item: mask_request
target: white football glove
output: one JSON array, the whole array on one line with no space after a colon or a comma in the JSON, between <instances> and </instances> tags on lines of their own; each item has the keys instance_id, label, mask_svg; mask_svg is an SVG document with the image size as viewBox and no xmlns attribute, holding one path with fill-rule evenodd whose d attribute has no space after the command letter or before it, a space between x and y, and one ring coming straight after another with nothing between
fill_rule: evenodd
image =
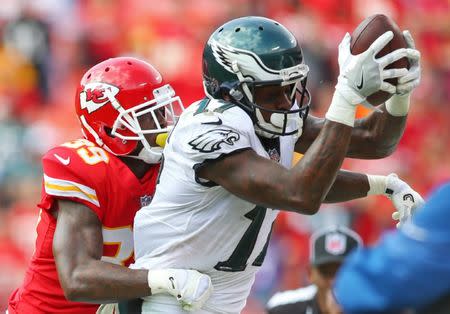
<instances>
[{"instance_id":1,"label":"white football glove","mask_svg":"<svg viewBox=\"0 0 450 314\"><path fill-rule=\"evenodd\" d=\"M398 221L397 228L399 228L406 222L410 221L416 210L421 207L424 203L424 199L405 182L398 178L397 174L388 174L386 181L386 188L385 195L390 198L396 210L392 215L393 219Z\"/></svg>"},{"instance_id":2,"label":"white football glove","mask_svg":"<svg viewBox=\"0 0 450 314\"><path fill-rule=\"evenodd\" d=\"M195 270L177 269L161 269L157 270L149 270L148 275L148 283L151 290L152 294L163 293L168 293L175 297L180 302L183 309L187 311L192 311L199 310L204 304L212 293L213 289L210 277Z\"/></svg>"},{"instance_id":3,"label":"white football glove","mask_svg":"<svg viewBox=\"0 0 450 314\"><path fill-rule=\"evenodd\" d=\"M410 102L410 95L414 88L415 88L420 84L421 76L421 71L420 60L421 56L419 51L415 49L414 41L409 31L408 30L402 32L410 52L408 56L410 67L406 74L398 79L398 82L396 88L396 92L386 103L386 108L389 113L394 116L404 116L408 114Z\"/></svg>"},{"instance_id":4,"label":"white football glove","mask_svg":"<svg viewBox=\"0 0 450 314\"><path fill-rule=\"evenodd\" d=\"M361 104L366 107L373 110L380 111L367 101L367 97L380 90L385 91L392 94L396 93L396 87L385 81L386 79L402 77L409 73L406 68L396 69L384 69L390 64L404 57L408 57L413 54L416 50L407 48L403 48L395 50L380 58L374 57L393 39L393 31L388 31L376 39L365 52L353 56L350 49L351 35L347 32L339 46L339 53L338 60L340 72L336 88L330 107L327 112L326 117L329 120L345 124L353 128L356 109L356 105Z\"/></svg>"},{"instance_id":5,"label":"white football glove","mask_svg":"<svg viewBox=\"0 0 450 314\"><path fill-rule=\"evenodd\" d=\"M392 40L393 36L392 31L388 31L375 40L366 51L357 55L353 55L350 50L350 45L351 37L349 33L346 34L339 46L339 65L340 73L336 90L350 103L354 105L362 104L370 108L374 107L365 100L368 96L380 90L385 91L392 94L396 92L396 87L385 81L386 79L404 77L408 72L407 68L395 69L384 69L390 64L404 57L408 57L413 53L406 48L397 49L380 58L374 57Z\"/></svg>"},{"instance_id":6,"label":"white football glove","mask_svg":"<svg viewBox=\"0 0 450 314\"><path fill-rule=\"evenodd\" d=\"M411 93L415 87L416 87L420 84L421 76L421 70L420 61L421 55L419 51L415 48L415 44L413 39L409 31L403 31L403 36L407 44L408 50L409 52L407 56L409 61L410 67L406 74L398 79L398 83L396 87L396 94L403 95Z\"/></svg>"}]
</instances>

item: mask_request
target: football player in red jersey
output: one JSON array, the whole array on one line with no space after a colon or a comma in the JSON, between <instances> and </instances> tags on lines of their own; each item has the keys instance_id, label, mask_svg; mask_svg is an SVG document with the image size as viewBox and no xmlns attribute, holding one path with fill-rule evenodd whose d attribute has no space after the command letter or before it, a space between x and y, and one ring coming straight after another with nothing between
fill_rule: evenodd
<instances>
[{"instance_id":1,"label":"football player in red jersey","mask_svg":"<svg viewBox=\"0 0 450 314\"><path fill-rule=\"evenodd\" d=\"M169 293L178 299L185 309L192 310L200 307L208 297L212 289L209 277L192 270L175 269L133 270L126 267L133 261L133 242L132 225L136 211L150 202L155 189L162 149L156 144L175 122L183 107L180 99L169 85L164 83L161 74L151 65L135 58L121 57L109 59L94 66L85 73L77 90L75 104L84 138L65 143L48 151L43 158L43 184L35 251L21 287L15 290L9 300L8 313L32 314L43 313L95 313L99 303L142 297L157 293Z\"/></svg>"}]
</instances>

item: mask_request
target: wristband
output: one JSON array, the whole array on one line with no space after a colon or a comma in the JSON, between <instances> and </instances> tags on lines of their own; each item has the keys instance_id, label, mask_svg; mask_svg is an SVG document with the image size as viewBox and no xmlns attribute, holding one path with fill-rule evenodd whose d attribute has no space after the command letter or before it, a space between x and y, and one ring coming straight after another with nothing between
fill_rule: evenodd
<instances>
[{"instance_id":1,"label":"wristband","mask_svg":"<svg viewBox=\"0 0 450 314\"><path fill-rule=\"evenodd\" d=\"M368 195L383 195L386 193L387 177L388 176L372 175L367 175L369 186L369 190L367 194Z\"/></svg>"},{"instance_id":2,"label":"wristband","mask_svg":"<svg viewBox=\"0 0 450 314\"><path fill-rule=\"evenodd\" d=\"M325 116L328 120L344 124L353 127L355 118L356 110L356 106L351 104L336 90L334 94L329 108Z\"/></svg>"},{"instance_id":3,"label":"wristband","mask_svg":"<svg viewBox=\"0 0 450 314\"><path fill-rule=\"evenodd\" d=\"M168 287L169 281L170 276L167 270L162 269L160 270L149 270L147 276L148 284L151 290L152 295L160 293L167 292L168 291Z\"/></svg>"}]
</instances>

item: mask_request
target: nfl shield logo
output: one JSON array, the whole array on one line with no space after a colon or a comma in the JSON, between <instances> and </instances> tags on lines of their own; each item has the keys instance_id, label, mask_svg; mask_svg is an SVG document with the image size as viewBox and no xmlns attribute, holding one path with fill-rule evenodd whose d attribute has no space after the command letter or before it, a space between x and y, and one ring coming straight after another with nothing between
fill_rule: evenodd
<instances>
[{"instance_id":1,"label":"nfl shield logo","mask_svg":"<svg viewBox=\"0 0 450 314\"><path fill-rule=\"evenodd\" d=\"M344 235L337 233L333 233L326 235L325 242L325 250L329 253L335 255L339 255L344 253L346 249L346 238Z\"/></svg>"},{"instance_id":2,"label":"nfl shield logo","mask_svg":"<svg viewBox=\"0 0 450 314\"><path fill-rule=\"evenodd\" d=\"M141 207L142 207L146 206L150 204L152 200L152 196L145 195L140 197L140 201Z\"/></svg>"},{"instance_id":3,"label":"nfl shield logo","mask_svg":"<svg viewBox=\"0 0 450 314\"><path fill-rule=\"evenodd\" d=\"M280 160L280 155L277 150L278 149L272 148L274 149L269 149L268 152L270 159L274 161L279 162Z\"/></svg>"}]
</instances>

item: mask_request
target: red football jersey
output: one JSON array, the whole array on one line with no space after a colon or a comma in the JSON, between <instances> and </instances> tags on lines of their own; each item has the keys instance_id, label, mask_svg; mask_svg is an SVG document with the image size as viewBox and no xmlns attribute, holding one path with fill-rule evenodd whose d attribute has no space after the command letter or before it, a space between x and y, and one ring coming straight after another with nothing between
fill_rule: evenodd
<instances>
[{"instance_id":1,"label":"red football jersey","mask_svg":"<svg viewBox=\"0 0 450 314\"><path fill-rule=\"evenodd\" d=\"M41 201L38 205L40 211L37 232L36 248L25 276L23 285L14 291L9 300L9 314L16 313L34 314L39 313L95 313L98 305L73 302L66 300L60 284L52 251L52 244L57 220L52 216L51 212L56 209L56 199L67 199L84 204L94 211L102 223L103 227L103 239L104 243L102 260L127 266L133 261L133 238L132 229L134 216L141 207L149 204L154 193L159 167L155 165L142 179L138 179L133 173L119 158L88 141L83 139L66 143L50 150L43 156L43 169L44 175Z\"/></svg>"}]
</instances>

